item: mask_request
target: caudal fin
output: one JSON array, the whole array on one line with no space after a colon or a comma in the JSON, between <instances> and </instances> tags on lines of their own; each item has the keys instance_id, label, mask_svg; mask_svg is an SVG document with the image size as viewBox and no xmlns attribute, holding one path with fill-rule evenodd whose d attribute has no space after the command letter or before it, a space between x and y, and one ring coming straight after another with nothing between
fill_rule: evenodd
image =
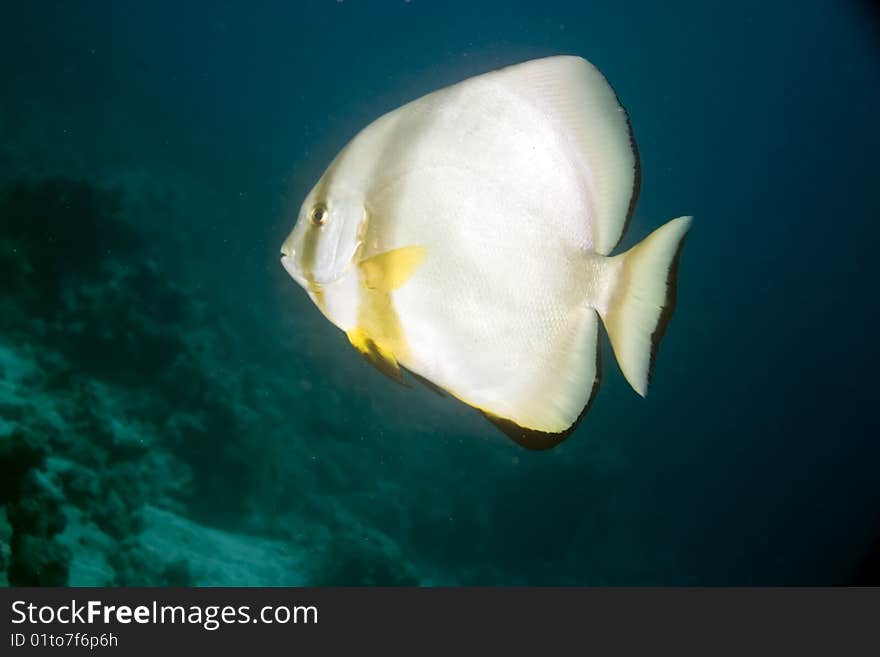
<instances>
[{"instance_id":1,"label":"caudal fin","mask_svg":"<svg viewBox=\"0 0 880 657\"><path fill-rule=\"evenodd\" d=\"M686 216L672 220L656 230L641 242L626 252L611 259L615 266L616 274L607 306L601 314L617 360L626 379L638 394L645 397L656 351L675 306L677 266L684 238L693 218Z\"/></svg>"}]
</instances>

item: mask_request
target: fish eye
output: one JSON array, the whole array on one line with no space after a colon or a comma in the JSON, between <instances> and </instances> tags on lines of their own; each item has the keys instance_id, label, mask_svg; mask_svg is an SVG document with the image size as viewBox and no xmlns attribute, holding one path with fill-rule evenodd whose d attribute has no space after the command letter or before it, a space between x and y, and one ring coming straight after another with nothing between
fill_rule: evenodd
<instances>
[{"instance_id":1,"label":"fish eye","mask_svg":"<svg viewBox=\"0 0 880 657\"><path fill-rule=\"evenodd\" d=\"M310 220L313 224L318 226L322 225L326 222L328 214L326 206L323 204L317 204L312 210L310 216Z\"/></svg>"}]
</instances>

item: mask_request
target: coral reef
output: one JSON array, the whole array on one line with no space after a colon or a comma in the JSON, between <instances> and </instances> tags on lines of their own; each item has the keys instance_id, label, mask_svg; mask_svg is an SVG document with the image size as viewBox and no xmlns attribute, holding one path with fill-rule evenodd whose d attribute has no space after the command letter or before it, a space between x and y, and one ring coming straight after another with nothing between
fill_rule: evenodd
<instances>
[{"instance_id":1,"label":"coral reef","mask_svg":"<svg viewBox=\"0 0 880 657\"><path fill-rule=\"evenodd\" d=\"M151 503L217 524L237 522L253 506L274 463L272 439L258 440L259 422L242 411L241 400L245 395L237 375L222 365L232 342L218 318L207 316L206 305L148 257L135 229L125 221L120 192L100 189L86 183L60 178L42 182L16 181L0 192L0 276L11 293L0 299L0 334L4 347L0 409L7 434L0 438L0 502L4 510L3 566L10 584L43 585L67 583L71 559L83 551L81 544L64 542L68 534L103 548L103 564L96 569L110 575L106 584L183 584L195 581L186 560L160 558L143 550L138 538L144 529L141 509ZM64 532L68 516L75 526Z\"/></svg>"},{"instance_id":2,"label":"coral reef","mask_svg":"<svg viewBox=\"0 0 880 657\"><path fill-rule=\"evenodd\" d=\"M38 433L15 431L0 438L0 502L4 506L6 519L9 528L6 570L8 583L12 585L31 585L54 586L66 584L71 551L59 542L57 537L65 527L66 519L62 509L62 501L46 477L45 471L48 441Z\"/></svg>"}]
</instances>

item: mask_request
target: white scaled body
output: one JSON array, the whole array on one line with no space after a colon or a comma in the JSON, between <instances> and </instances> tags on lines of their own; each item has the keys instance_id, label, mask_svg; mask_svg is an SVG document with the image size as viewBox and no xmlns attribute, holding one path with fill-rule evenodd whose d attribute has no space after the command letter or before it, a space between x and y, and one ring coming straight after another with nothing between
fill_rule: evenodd
<instances>
[{"instance_id":1,"label":"white scaled body","mask_svg":"<svg viewBox=\"0 0 880 657\"><path fill-rule=\"evenodd\" d=\"M638 392L645 394L654 346L671 305L669 275L690 219L672 221L624 256L607 257L621 236L638 188L638 161L625 113L602 75L583 58L553 56L479 76L428 95L387 114L366 128L342 151L306 199L297 225L283 247L285 267L310 293L326 315L375 363L393 375L399 364L487 414L523 445L539 448L552 446L568 433L588 405L598 383L598 319L603 318L625 375Z\"/></svg>"}]
</instances>

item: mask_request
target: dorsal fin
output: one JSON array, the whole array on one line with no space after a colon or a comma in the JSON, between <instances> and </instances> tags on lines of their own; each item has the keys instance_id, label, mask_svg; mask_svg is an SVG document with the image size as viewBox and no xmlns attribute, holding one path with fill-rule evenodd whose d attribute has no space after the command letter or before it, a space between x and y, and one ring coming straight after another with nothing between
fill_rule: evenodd
<instances>
[{"instance_id":1,"label":"dorsal fin","mask_svg":"<svg viewBox=\"0 0 880 657\"><path fill-rule=\"evenodd\" d=\"M570 137L591 187L594 206L592 221L594 250L601 255L608 255L620 240L635 204L640 185L640 167L637 149L628 118L613 89L599 70L583 58L574 56L555 56L525 62L485 74L506 88L542 108L550 118L556 121Z\"/></svg>"}]
</instances>

